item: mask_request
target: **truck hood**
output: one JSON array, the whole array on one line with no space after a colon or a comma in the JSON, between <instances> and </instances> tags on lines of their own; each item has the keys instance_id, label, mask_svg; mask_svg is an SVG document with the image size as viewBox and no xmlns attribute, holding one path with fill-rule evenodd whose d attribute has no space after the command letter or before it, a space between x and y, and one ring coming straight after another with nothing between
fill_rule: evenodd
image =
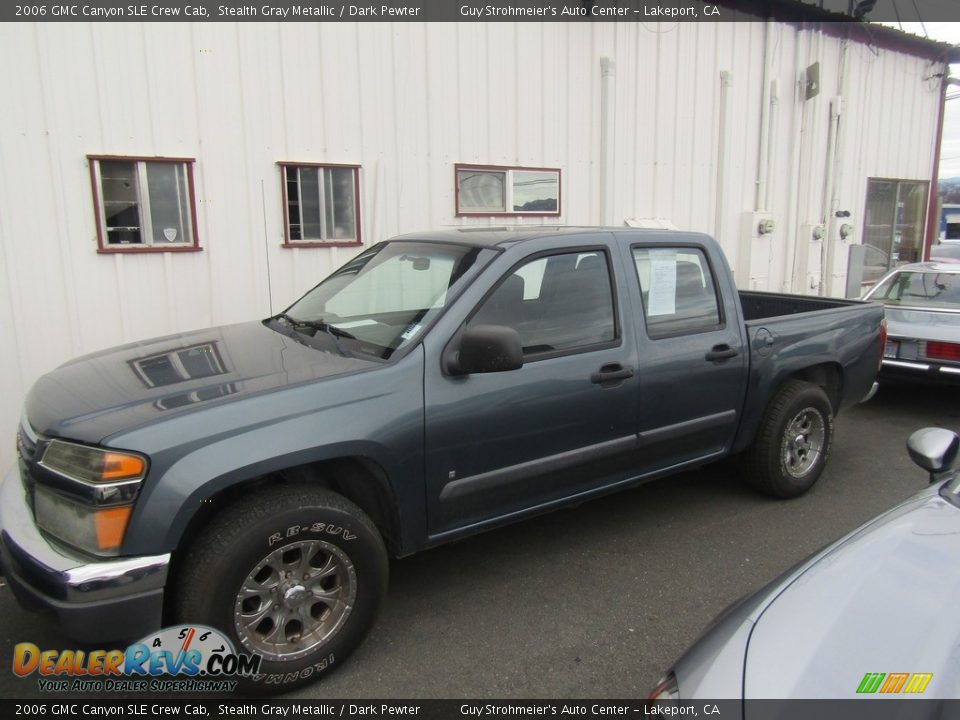
<instances>
[{"instance_id":1,"label":"truck hood","mask_svg":"<svg viewBox=\"0 0 960 720\"><path fill-rule=\"evenodd\" d=\"M116 347L72 360L40 378L28 394L24 414L34 430L44 435L95 443L124 430L129 430L214 404L234 402L253 394L375 368L382 363L340 354L333 339L320 332L314 342L323 349L309 347L256 321L179 334Z\"/></svg>"},{"instance_id":2,"label":"truck hood","mask_svg":"<svg viewBox=\"0 0 960 720\"><path fill-rule=\"evenodd\" d=\"M933 492L924 492L864 528L804 570L760 615L751 634L746 657L744 688L745 698L858 698L857 690L866 673L934 673L922 698L948 698L960 695L960 619L954 609L960 589L960 510Z\"/></svg>"},{"instance_id":3,"label":"truck hood","mask_svg":"<svg viewBox=\"0 0 960 720\"><path fill-rule=\"evenodd\" d=\"M949 342L960 342L960 313L938 312L920 309L904 309L886 305L885 310L885 317L887 321L889 336Z\"/></svg>"}]
</instances>

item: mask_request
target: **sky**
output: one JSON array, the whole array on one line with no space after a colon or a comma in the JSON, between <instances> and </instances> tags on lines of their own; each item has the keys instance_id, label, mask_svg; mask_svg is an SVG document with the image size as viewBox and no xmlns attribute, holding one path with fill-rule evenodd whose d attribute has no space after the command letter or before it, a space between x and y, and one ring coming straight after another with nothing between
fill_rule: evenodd
<instances>
[{"instance_id":1,"label":"sky","mask_svg":"<svg viewBox=\"0 0 960 720\"><path fill-rule=\"evenodd\" d=\"M956 99L946 101L945 115L939 174L940 178L960 177L960 84L948 88L946 96L957 95ZM960 22L905 22L900 24L892 23L882 23L903 30L903 31L960 46ZM960 79L960 64L951 65L951 76Z\"/></svg>"}]
</instances>

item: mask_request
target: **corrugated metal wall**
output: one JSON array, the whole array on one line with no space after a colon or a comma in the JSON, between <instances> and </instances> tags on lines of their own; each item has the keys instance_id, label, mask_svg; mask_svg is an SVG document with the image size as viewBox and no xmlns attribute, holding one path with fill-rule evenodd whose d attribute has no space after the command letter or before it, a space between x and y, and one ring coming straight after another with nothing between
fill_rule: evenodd
<instances>
[{"instance_id":1,"label":"corrugated metal wall","mask_svg":"<svg viewBox=\"0 0 960 720\"><path fill-rule=\"evenodd\" d=\"M801 225L820 222L831 96L843 95L838 196L855 226L862 216L867 176L929 179L939 98L936 66L915 57L841 41L811 30L776 24L770 31L770 77L778 82L768 211L778 224L760 265L740 238L745 214L755 208L766 27L765 23L414 24L13 24L0 27L0 53L6 100L0 107L0 438L0 462L12 463L12 438L23 396L38 375L77 355L124 341L268 315L268 257L276 312L353 254L352 248L284 249L279 160L361 164L361 213L366 244L400 232L487 221L454 217L453 163L462 162L562 167L564 223L600 223L600 58L615 59L614 217L663 217L684 228L719 234L741 282L777 290L804 287L796 267L807 246L796 241ZM87 154L194 156L201 253L98 255ZM800 99L798 73L817 60L820 64L822 93L810 101ZM726 137L719 138L721 72L729 73ZM720 146L724 148L724 177L717 173Z\"/></svg>"}]
</instances>

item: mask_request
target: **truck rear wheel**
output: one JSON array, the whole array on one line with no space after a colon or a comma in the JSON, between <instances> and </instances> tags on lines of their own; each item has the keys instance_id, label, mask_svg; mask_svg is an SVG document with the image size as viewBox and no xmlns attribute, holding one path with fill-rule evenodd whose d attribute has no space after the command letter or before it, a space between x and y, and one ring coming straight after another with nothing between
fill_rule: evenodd
<instances>
[{"instance_id":1,"label":"truck rear wheel","mask_svg":"<svg viewBox=\"0 0 960 720\"><path fill-rule=\"evenodd\" d=\"M300 484L276 486L247 496L217 515L188 551L179 574L176 613L179 622L206 624L222 631L232 639L238 653L255 654L262 658L258 675L239 679L241 690L248 692L282 692L316 679L338 666L360 643L372 625L388 586L388 561L383 541L373 522L353 503L331 491Z\"/></svg>"},{"instance_id":2,"label":"truck rear wheel","mask_svg":"<svg viewBox=\"0 0 960 720\"><path fill-rule=\"evenodd\" d=\"M833 432L833 413L831 404L823 389L815 384L792 379L781 387L765 411L760 428L752 445L744 455L747 483L764 493L783 499L797 497L811 488L823 471L831 449Z\"/></svg>"}]
</instances>

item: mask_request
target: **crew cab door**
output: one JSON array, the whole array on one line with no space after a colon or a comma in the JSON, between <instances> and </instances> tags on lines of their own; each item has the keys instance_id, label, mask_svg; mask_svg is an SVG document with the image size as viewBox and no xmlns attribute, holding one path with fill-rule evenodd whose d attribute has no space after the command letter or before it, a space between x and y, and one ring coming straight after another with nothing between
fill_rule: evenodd
<instances>
[{"instance_id":1,"label":"crew cab door","mask_svg":"<svg viewBox=\"0 0 960 720\"><path fill-rule=\"evenodd\" d=\"M595 488L617 477L629 463L636 444L636 346L632 326L622 320L628 307L617 291L627 278L621 257L605 233L566 237L564 246L535 240L520 243L526 253L519 257L515 249L488 270L492 284L443 337L430 333L437 345L428 344L425 377L425 436L428 521L431 540L440 540L465 527L482 525ZM463 329L481 325L505 326L517 330L523 347L523 367L510 371L457 375L444 371L441 358Z\"/></svg>"},{"instance_id":2,"label":"crew cab door","mask_svg":"<svg viewBox=\"0 0 960 720\"><path fill-rule=\"evenodd\" d=\"M639 339L639 427L640 473L645 475L686 463L718 457L729 451L737 429L745 395L748 372L748 358L729 269L721 256L710 254L695 242L666 244L635 244L624 250L632 271L631 281L635 284L631 296L638 307L631 317Z\"/></svg>"}]
</instances>

